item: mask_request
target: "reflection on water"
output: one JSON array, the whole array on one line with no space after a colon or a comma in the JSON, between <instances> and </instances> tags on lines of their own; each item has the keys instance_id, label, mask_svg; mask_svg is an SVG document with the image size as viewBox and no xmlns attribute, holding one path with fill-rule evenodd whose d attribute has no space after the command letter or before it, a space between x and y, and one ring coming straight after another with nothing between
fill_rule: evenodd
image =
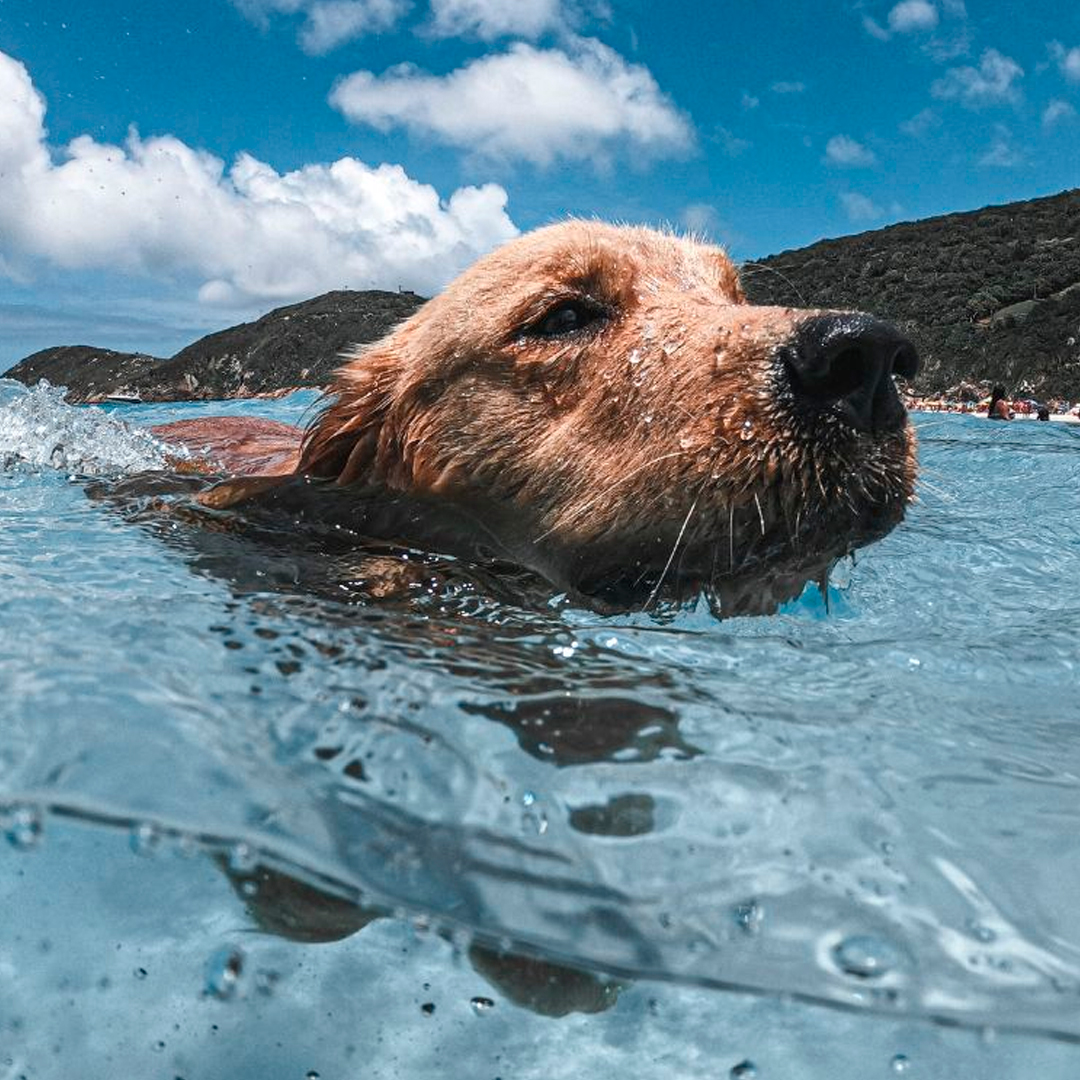
<instances>
[{"instance_id":1,"label":"reflection on water","mask_svg":"<svg viewBox=\"0 0 1080 1080\"><path fill-rule=\"evenodd\" d=\"M484 1076L464 1025L484 1023L491 1075L513 1072L506 1061L544 1061L535 1075L558 1075L559 1039L538 1050L535 1024L593 1013L573 1051L599 1075L693 1075L703 1053L714 1076L752 1061L760 1076L866 1076L861 1055L837 1051L829 1064L798 1059L791 1031L809 1045L851 1036L887 1070L929 1052L934 1075L987 1076L980 1046L912 1023L921 1018L1079 1038L1080 942L1074 921L1080 744L1074 673L1080 621L1073 599L1080 566L1080 443L1058 425L990 433L974 419L934 418L921 434L927 483L909 523L834 575L827 609L813 592L774 617L717 622L703 609L605 619L570 607L522 576L409 554L420 570L401 591L372 592L371 558L401 564L402 552L289 538L276 523L181 513L175 479L110 480L102 501L28 445L0 479L1 780L8 864L28 869L2 878L15 920L21 1000L55 996L60 959L40 986L30 971L34 912L56 908L52 938L95 971L101 941L138 939L161 954L205 938L194 977L211 1000L184 1009L232 1009L231 1028L286 1044L262 1059L269 1076L324 1070L291 1050L313 1045L312 1002L328 1013L363 999L367 1024L400 1023L414 1042L378 1059L378 1076L402 1065ZM1070 1045L1000 1037L992 1056L997 1076L1036 1053L1041 1075L1074 1076L1080 1060ZM85 1016L118 1047L119 1014L104 993L83 998ZM53 402L47 437L83 446L91 410L66 434L67 409ZM342 1069L354 1035L319 1022L317 1039ZM0 438L32 439L3 418L22 391L0 387ZM121 828L131 835L125 852L94 863L90 851ZM259 960L262 950L284 949L309 980ZM182 997L180 971L132 961ZM427 961L460 991L452 1004L420 970ZM124 410L154 423L181 414L177 406ZM145 896L131 897L126 858L143 867ZM849 1007L857 1016L806 1009L807 999ZM727 1042L704 1031L697 1014L714 1016ZM186 1076L190 1046L167 1067ZM386 1000L408 976L407 1002ZM299 405L274 402L278 417L288 420ZM763 993L753 1000L703 987ZM24 1026L18 1045L40 1047Z\"/></svg>"}]
</instances>

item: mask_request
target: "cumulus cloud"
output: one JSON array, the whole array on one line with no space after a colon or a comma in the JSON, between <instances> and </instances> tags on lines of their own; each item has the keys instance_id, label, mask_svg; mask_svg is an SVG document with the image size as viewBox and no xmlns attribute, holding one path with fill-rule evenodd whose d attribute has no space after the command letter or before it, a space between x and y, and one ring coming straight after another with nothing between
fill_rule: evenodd
<instances>
[{"instance_id":1,"label":"cumulus cloud","mask_svg":"<svg viewBox=\"0 0 1080 1080\"><path fill-rule=\"evenodd\" d=\"M368 34L386 31L396 25L412 6L410 0L234 0L236 7L249 18L264 26L272 14L301 14L305 17L299 33L299 41L304 51L314 55L324 54L349 41Z\"/></svg>"},{"instance_id":2,"label":"cumulus cloud","mask_svg":"<svg viewBox=\"0 0 1080 1080\"><path fill-rule=\"evenodd\" d=\"M1050 43L1049 49L1052 56L1057 63L1062 73L1069 81L1080 82L1080 47L1066 48L1059 42Z\"/></svg>"},{"instance_id":3,"label":"cumulus cloud","mask_svg":"<svg viewBox=\"0 0 1080 1080\"><path fill-rule=\"evenodd\" d=\"M986 105L1018 101L1019 89L1014 83L1024 75L1023 69L1013 60L994 49L989 49L984 52L978 68L970 66L951 68L943 77L932 84L931 91L934 96L943 100L956 100L969 108L979 108Z\"/></svg>"},{"instance_id":4,"label":"cumulus cloud","mask_svg":"<svg viewBox=\"0 0 1080 1080\"><path fill-rule=\"evenodd\" d=\"M45 104L22 64L0 52L0 229L9 261L40 260L64 269L98 268L163 277L201 277L200 300L211 303L296 299L335 287L406 286L430 294L477 256L517 232L506 212L507 193L495 184L457 189L444 203L434 188L411 179L399 165L370 166L351 157L283 173L242 153L231 166L170 136L143 139L132 129L123 147L101 143L86 135L75 138L54 158L45 141Z\"/></svg>"},{"instance_id":5,"label":"cumulus cloud","mask_svg":"<svg viewBox=\"0 0 1080 1080\"><path fill-rule=\"evenodd\" d=\"M868 197L854 192L840 193L839 199L849 219L853 222L865 222L880 219L883 215L883 210Z\"/></svg>"},{"instance_id":6,"label":"cumulus cloud","mask_svg":"<svg viewBox=\"0 0 1080 1080\"><path fill-rule=\"evenodd\" d=\"M845 135L836 135L829 139L826 145L825 156L825 161L829 164L845 167L869 167L876 163L876 157L872 151L855 140Z\"/></svg>"},{"instance_id":7,"label":"cumulus cloud","mask_svg":"<svg viewBox=\"0 0 1080 1080\"><path fill-rule=\"evenodd\" d=\"M1042 123L1044 128L1051 128L1059 123L1077 116L1076 109L1069 103L1060 99L1053 99L1046 106L1042 115Z\"/></svg>"},{"instance_id":8,"label":"cumulus cloud","mask_svg":"<svg viewBox=\"0 0 1080 1080\"><path fill-rule=\"evenodd\" d=\"M896 33L907 33L934 29L939 23L939 14L935 5L925 0L902 0L889 11L888 21L889 29Z\"/></svg>"},{"instance_id":9,"label":"cumulus cloud","mask_svg":"<svg viewBox=\"0 0 1080 1080\"><path fill-rule=\"evenodd\" d=\"M439 37L474 36L489 41L506 35L534 39L549 31L562 28L569 16L561 0L431 0L432 33Z\"/></svg>"},{"instance_id":10,"label":"cumulus cloud","mask_svg":"<svg viewBox=\"0 0 1080 1080\"><path fill-rule=\"evenodd\" d=\"M486 55L446 75L437 77L405 63L378 75L362 70L340 81L331 94L330 103L352 121L385 131L398 127L492 159L522 159L544 167L557 159L576 160L603 159L619 142L657 156L686 151L694 141L691 125L662 92L646 67L627 63L618 53L594 39L576 39L569 52L558 49L543 50L518 42L505 52Z\"/></svg>"},{"instance_id":11,"label":"cumulus cloud","mask_svg":"<svg viewBox=\"0 0 1080 1080\"><path fill-rule=\"evenodd\" d=\"M778 95L792 95L805 93L806 87L805 83L798 81L778 81L773 83L770 87L771 92Z\"/></svg>"},{"instance_id":12,"label":"cumulus cloud","mask_svg":"<svg viewBox=\"0 0 1080 1080\"><path fill-rule=\"evenodd\" d=\"M901 0L890 8L884 24L868 14L863 14L861 19L864 30L879 41L890 41L896 36L908 36L919 35L919 49L936 62L944 63L968 52L971 34L967 21L967 10L963 0Z\"/></svg>"}]
</instances>

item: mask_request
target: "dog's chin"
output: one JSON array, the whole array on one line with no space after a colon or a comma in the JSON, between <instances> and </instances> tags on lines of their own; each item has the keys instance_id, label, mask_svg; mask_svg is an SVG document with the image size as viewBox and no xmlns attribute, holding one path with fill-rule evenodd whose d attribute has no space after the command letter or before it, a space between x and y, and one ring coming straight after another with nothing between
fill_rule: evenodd
<instances>
[{"instance_id":1,"label":"dog's chin","mask_svg":"<svg viewBox=\"0 0 1080 1080\"><path fill-rule=\"evenodd\" d=\"M578 548L565 562L549 549L547 566L535 568L597 611L668 610L706 597L714 613L722 617L773 613L783 604L799 597L809 583L825 588L831 568L841 559L885 537L902 521L911 497L908 473L898 467L883 486L862 486L863 497L811 500L793 508L775 492L762 491L734 511L722 505L703 513L699 526L680 530L679 523L670 522L661 530L652 529L650 541L610 538L601 546Z\"/></svg>"}]
</instances>

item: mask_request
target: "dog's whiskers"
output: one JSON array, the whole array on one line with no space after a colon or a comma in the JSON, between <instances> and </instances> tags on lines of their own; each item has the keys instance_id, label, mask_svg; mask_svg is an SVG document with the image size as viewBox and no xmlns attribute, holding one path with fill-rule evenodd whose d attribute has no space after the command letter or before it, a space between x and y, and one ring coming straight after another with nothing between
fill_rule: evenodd
<instances>
[{"instance_id":1,"label":"dog's whiskers","mask_svg":"<svg viewBox=\"0 0 1080 1080\"><path fill-rule=\"evenodd\" d=\"M629 471L597 494L591 499L576 508L573 513L566 518L558 521L542 533L535 537L533 543L538 544L554 532L561 526L571 525L583 516L598 502L608 495L614 489L640 473L654 466L657 462L672 458L686 455L689 450L679 450L658 456Z\"/></svg>"},{"instance_id":2,"label":"dog's whiskers","mask_svg":"<svg viewBox=\"0 0 1080 1080\"><path fill-rule=\"evenodd\" d=\"M642 611L647 611L659 593L669 570L674 560L680 544L699 501L697 496L692 503L683 522L668 559L657 582L643 606Z\"/></svg>"}]
</instances>

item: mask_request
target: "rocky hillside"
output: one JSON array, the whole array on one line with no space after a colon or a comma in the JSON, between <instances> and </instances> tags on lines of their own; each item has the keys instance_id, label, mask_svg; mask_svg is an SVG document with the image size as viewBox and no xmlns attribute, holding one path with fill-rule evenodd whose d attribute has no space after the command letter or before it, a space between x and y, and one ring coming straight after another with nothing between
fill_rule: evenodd
<instances>
[{"instance_id":1,"label":"rocky hillside","mask_svg":"<svg viewBox=\"0 0 1080 1080\"><path fill-rule=\"evenodd\" d=\"M33 385L43 379L54 385L72 388L67 397L73 401L97 401L152 372L163 363L161 359L144 354L133 354L79 345L53 347L33 353L1 376Z\"/></svg>"},{"instance_id":2,"label":"rocky hillside","mask_svg":"<svg viewBox=\"0 0 1080 1080\"><path fill-rule=\"evenodd\" d=\"M1054 196L898 225L773 256L744 268L744 282L754 302L862 309L899 323L919 346L925 363L916 385L924 393L938 392L964 381L1001 382L1014 394L1028 387L1035 395L1080 399L1080 190Z\"/></svg>"},{"instance_id":3,"label":"rocky hillside","mask_svg":"<svg viewBox=\"0 0 1080 1080\"><path fill-rule=\"evenodd\" d=\"M66 346L44 350L24 359L4 375L31 385L44 378L54 385L68 386L67 400L74 402L100 401L111 394L136 395L144 401L211 399L251 396L289 388L326 385L344 349L377 340L420 307L424 299L410 292L335 291L305 302L276 309L254 322L243 324L203 337L167 360L81 346Z\"/></svg>"}]
</instances>

